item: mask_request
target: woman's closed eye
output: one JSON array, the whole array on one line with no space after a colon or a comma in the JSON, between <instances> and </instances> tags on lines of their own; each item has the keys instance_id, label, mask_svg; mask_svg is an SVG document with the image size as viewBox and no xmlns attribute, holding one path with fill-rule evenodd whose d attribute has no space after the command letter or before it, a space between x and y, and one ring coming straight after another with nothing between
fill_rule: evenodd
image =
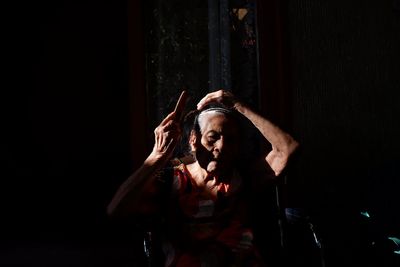
<instances>
[{"instance_id":1,"label":"woman's closed eye","mask_svg":"<svg viewBox=\"0 0 400 267\"><path fill-rule=\"evenodd\" d=\"M217 134L211 134L207 136L207 141L210 142L214 142L216 141L221 137Z\"/></svg>"}]
</instances>

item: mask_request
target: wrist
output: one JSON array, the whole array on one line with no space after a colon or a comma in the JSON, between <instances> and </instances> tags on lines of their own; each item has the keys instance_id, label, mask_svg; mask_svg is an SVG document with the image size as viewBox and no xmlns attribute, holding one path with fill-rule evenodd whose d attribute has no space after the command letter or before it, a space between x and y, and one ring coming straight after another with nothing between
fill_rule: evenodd
<instances>
[{"instance_id":1,"label":"wrist","mask_svg":"<svg viewBox=\"0 0 400 267\"><path fill-rule=\"evenodd\" d=\"M156 165L154 166L163 165L168 160L165 155L166 154L160 153L158 153L154 151L146 158L147 159L143 162L147 165Z\"/></svg>"},{"instance_id":2,"label":"wrist","mask_svg":"<svg viewBox=\"0 0 400 267\"><path fill-rule=\"evenodd\" d=\"M238 111L238 112L243 114L245 112L246 106L241 102L238 101L234 103L233 108L234 110Z\"/></svg>"}]
</instances>

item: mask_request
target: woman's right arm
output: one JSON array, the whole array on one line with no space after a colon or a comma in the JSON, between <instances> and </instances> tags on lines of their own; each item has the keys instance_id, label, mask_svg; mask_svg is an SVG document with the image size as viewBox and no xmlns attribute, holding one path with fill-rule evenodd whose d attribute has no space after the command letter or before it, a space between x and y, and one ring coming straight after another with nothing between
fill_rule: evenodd
<instances>
[{"instance_id":1,"label":"woman's right arm","mask_svg":"<svg viewBox=\"0 0 400 267\"><path fill-rule=\"evenodd\" d=\"M155 137L155 143L152 151L140 168L135 171L118 189L107 208L107 213L112 216L117 215L126 215L134 213L142 213L147 214L156 211L158 206L157 199L159 191L157 179L159 171L166 165L172 155L174 149L180 138L181 134L180 124L175 121L175 112L173 112L168 115L154 131Z\"/></svg>"}]
</instances>

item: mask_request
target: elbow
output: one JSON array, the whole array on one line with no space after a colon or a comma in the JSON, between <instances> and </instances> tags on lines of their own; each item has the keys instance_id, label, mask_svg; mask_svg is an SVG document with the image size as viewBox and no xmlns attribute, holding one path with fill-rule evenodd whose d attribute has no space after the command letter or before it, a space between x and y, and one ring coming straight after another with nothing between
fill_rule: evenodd
<instances>
[{"instance_id":1,"label":"elbow","mask_svg":"<svg viewBox=\"0 0 400 267\"><path fill-rule=\"evenodd\" d=\"M110 217L114 217L115 215L115 205L111 202L106 208L106 214Z\"/></svg>"},{"instance_id":2,"label":"elbow","mask_svg":"<svg viewBox=\"0 0 400 267\"><path fill-rule=\"evenodd\" d=\"M122 213L123 209L121 206L122 203L116 199L114 197L108 205L107 205L106 209L106 213L109 217L113 218L118 217L120 217L121 213Z\"/></svg>"},{"instance_id":3,"label":"elbow","mask_svg":"<svg viewBox=\"0 0 400 267\"><path fill-rule=\"evenodd\" d=\"M299 145L299 143L290 136L288 134L285 144L278 148L276 148L267 155L266 160L269 164L274 172L275 176L277 177L281 175L284 170L285 170L289 160L294 152L298 149Z\"/></svg>"},{"instance_id":4,"label":"elbow","mask_svg":"<svg viewBox=\"0 0 400 267\"><path fill-rule=\"evenodd\" d=\"M294 153L298 148L300 144L299 143L299 142L295 140L292 138L291 137L291 141L289 145L289 150L288 148L290 155Z\"/></svg>"},{"instance_id":5,"label":"elbow","mask_svg":"<svg viewBox=\"0 0 400 267\"><path fill-rule=\"evenodd\" d=\"M286 154L284 155L288 158L298 149L299 145L299 143L289 135L287 135L286 138L285 143L280 150L281 153Z\"/></svg>"},{"instance_id":6,"label":"elbow","mask_svg":"<svg viewBox=\"0 0 400 267\"><path fill-rule=\"evenodd\" d=\"M106 208L106 213L109 218L113 220L116 219L120 219L125 217L128 215L125 210L117 205L113 204L115 203L110 203Z\"/></svg>"}]
</instances>

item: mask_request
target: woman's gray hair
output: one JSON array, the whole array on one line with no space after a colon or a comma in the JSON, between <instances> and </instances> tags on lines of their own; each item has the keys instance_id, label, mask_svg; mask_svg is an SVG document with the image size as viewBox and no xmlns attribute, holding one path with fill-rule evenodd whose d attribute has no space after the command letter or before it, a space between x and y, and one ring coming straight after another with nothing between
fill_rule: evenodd
<instances>
[{"instance_id":1,"label":"woman's gray hair","mask_svg":"<svg viewBox=\"0 0 400 267\"><path fill-rule=\"evenodd\" d=\"M201 125L203 124L202 122L205 115L208 114L216 113L221 114L229 118L233 118L234 111L230 109L228 109L221 107L210 107L200 111L195 118L194 121L192 131L193 129L196 133L201 134L201 129L202 129Z\"/></svg>"}]
</instances>

